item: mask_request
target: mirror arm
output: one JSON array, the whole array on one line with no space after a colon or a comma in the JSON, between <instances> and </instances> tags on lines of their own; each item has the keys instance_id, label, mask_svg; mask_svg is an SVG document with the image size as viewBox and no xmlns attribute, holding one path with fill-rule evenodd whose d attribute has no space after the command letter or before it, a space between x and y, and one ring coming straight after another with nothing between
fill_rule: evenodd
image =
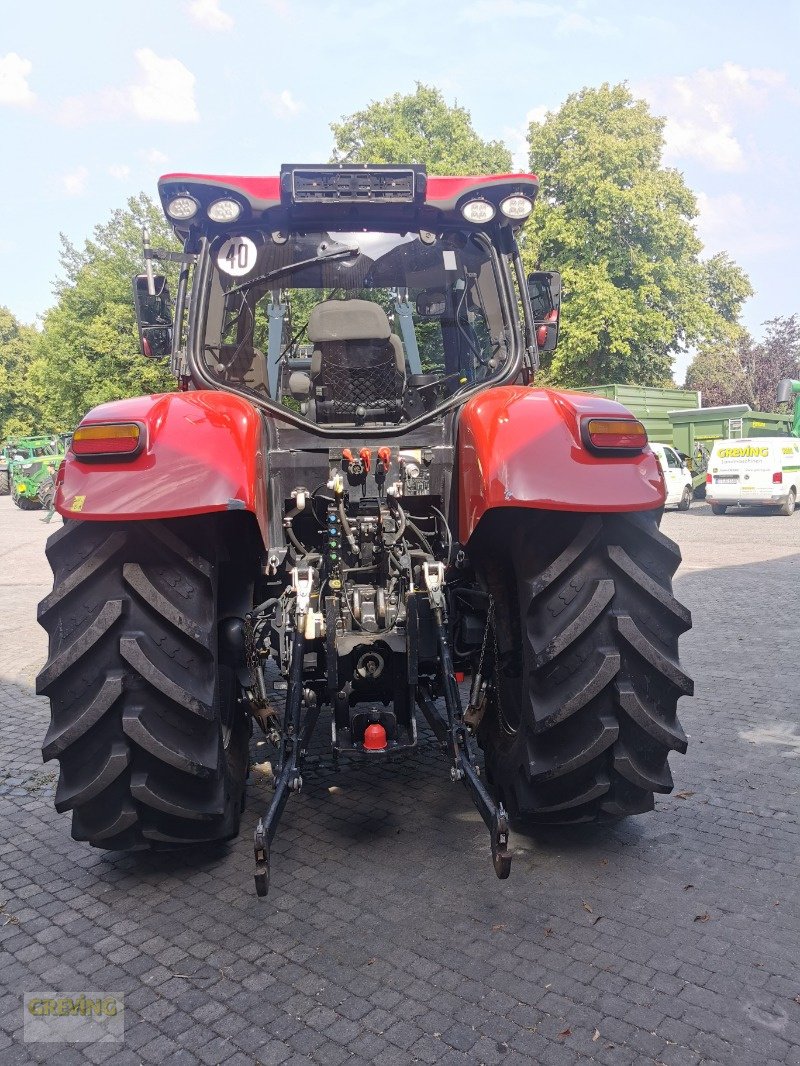
<instances>
[{"instance_id":1,"label":"mirror arm","mask_svg":"<svg viewBox=\"0 0 800 1066\"><path fill-rule=\"evenodd\" d=\"M539 368L540 363L539 354L533 322L533 312L523 266L518 248L515 244L515 251L513 263L523 308L524 332L524 339L526 352L530 360L532 372L536 372Z\"/></svg>"}]
</instances>

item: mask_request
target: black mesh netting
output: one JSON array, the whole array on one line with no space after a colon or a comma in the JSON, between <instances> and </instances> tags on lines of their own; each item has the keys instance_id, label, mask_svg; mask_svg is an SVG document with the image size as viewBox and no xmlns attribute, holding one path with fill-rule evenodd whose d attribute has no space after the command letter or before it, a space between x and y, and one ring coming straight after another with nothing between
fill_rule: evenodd
<instances>
[{"instance_id":1,"label":"black mesh netting","mask_svg":"<svg viewBox=\"0 0 800 1066\"><path fill-rule=\"evenodd\" d=\"M325 406L329 416L333 418L351 419L360 407L372 411L379 409L384 410L388 418L400 405L400 383L393 351L377 348L373 344L357 345L350 341L345 352L338 350L326 352L323 356L320 379L325 392Z\"/></svg>"}]
</instances>

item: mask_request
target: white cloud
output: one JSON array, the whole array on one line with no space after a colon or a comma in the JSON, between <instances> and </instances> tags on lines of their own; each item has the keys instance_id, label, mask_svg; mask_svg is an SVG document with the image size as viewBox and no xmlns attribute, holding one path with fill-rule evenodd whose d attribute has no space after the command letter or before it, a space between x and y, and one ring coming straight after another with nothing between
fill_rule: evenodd
<instances>
[{"instance_id":1,"label":"white cloud","mask_svg":"<svg viewBox=\"0 0 800 1066\"><path fill-rule=\"evenodd\" d=\"M700 191L697 195L699 213L696 223L697 232L704 245L704 253L709 256L727 250L734 258L739 260L754 256L770 254L792 246L792 238L782 223L779 209L760 208L759 225L753 226L753 220L756 210L752 204L748 204L739 192L726 192L714 197Z\"/></svg>"},{"instance_id":2,"label":"white cloud","mask_svg":"<svg viewBox=\"0 0 800 1066\"><path fill-rule=\"evenodd\" d=\"M295 117L305 110L306 106L303 102L295 100L289 89L285 89L277 93L265 92L264 99L275 117L282 119L290 119Z\"/></svg>"},{"instance_id":3,"label":"white cloud","mask_svg":"<svg viewBox=\"0 0 800 1066\"><path fill-rule=\"evenodd\" d=\"M547 20L549 28L557 35L565 35L576 32L583 32L599 35L607 35L614 31L611 25L606 19L597 16L587 15L556 4L550 4L533 0L473 0L463 8L460 17L462 21L475 24L492 23L503 25L511 19L536 19Z\"/></svg>"},{"instance_id":4,"label":"white cloud","mask_svg":"<svg viewBox=\"0 0 800 1066\"><path fill-rule=\"evenodd\" d=\"M510 149L512 154L513 167L515 172L527 173L529 169L529 147L527 138L530 124L534 121L538 123L542 122L548 113L548 108L544 105L540 105L526 112L524 122L518 127L506 127L503 132L503 139Z\"/></svg>"},{"instance_id":5,"label":"white cloud","mask_svg":"<svg viewBox=\"0 0 800 1066\"><path fill-rule=\"evenodd\" d=\"M687 76L677 77L643 86L641 90L657 111L665 115L665 158L669 163L688 158L698 159L713 170L729 172L744 171L747 167L747 161L736 131L737 120L743 113L762 109L777 95L798 102L800 98L789 82L785 72L764 68L745 68L735 63L726 63L718 69L702 68Z\"/></svg>"},{"instance_id":6,"label":"white cloud","mask_svg":"<svg viewBox=\"0 0 800 1066\"><path fill-rule=\"evenodd\" d=\"M195 75L178 59L161 57L147 47L134 52L139 68L139 76L135 82L121 88L110 87L94 93L64 99L59 109L58 118L64 125L80 125L95 121L116 121L127 115L148 122L192 123L200 120L194 97Z\"/></svg>"},{"instance_id":7,"label":"white cloud","mask_svg":"<svg viewBox=\"0 0 800 1066\"><path fill-rule=\"evenodd\" d=\"M35 94L31 91L27 80L32 68L32 63L13 51L0 58L0 104L5 104L13 106L28 106L34 102Z\"/></svg>"},{"instance_id":8,"label":"white cloud","mask_svg":"<svg viewBox=\"0 0 800 1066\"><path fill-rule=\"evenodd\" d=\"M285 21L289 19L291 14L290 8L288 0L264 0L264 3L269 13Z\"/></svg>"},{"instance_id":9,"label":"white cloud","mask_svg":"<svg viewBox=\"0 0 800 1066\"><path fill-rule=\"evenodd\" d=\"M666 161L676 161L687 158L695 158L719 171L736 172L745 169L744 155L741 145L737 139L732 125L727 122L720 122L716 125L710 120L677 119L668 116L664 127L665 153Z\"/></svg>"},{"instance_id":10,"label":"white cloud","mask_svg":"<svg viewBox=\"0 0 800 1066\"><path fill-rule=\"evenodd\" d=\"M131 172L129 166L124 164L112 164L107 169L108 174L115 179L122 181L128 178Z\"/></svg>"},{"instance_id":11,"label":"white cloud","mask_svg":"<svg viewBox=\"0 0 800 1066\"><path fill-rule=\"evenodd\" d=\"M158 57L150 48L138 49L135 55L141 69L140 82L131 86L128 90L132 112L139 118L146 121L162 121L179 123L196 122L199 118L194 96L195 77L179 59Z\"/></svg>"},{"instance_id":12,"label":"white cloud","mask_svg":"<svg viewBox=\"0 0 800 1066\"><path fill-rule=\"evenodd\" d=\"M213 31L225 32L231 30L234 24L233 18L219 7L220 0L190 0L187 6L188 13L195 22L204 28Z\"/></svg>"},{"instance_id":13,"label":"white cloud","mask_svg":"<svg viewBox=\"0 0 800 1066\"><path fill-rule=\"evenodd\" d=\"M84 166L79 166L74 170L60 175L58 182L63 193L71 197L80 195L85 191L89 174L88 169Z\"/></svg>"}]
</instances>

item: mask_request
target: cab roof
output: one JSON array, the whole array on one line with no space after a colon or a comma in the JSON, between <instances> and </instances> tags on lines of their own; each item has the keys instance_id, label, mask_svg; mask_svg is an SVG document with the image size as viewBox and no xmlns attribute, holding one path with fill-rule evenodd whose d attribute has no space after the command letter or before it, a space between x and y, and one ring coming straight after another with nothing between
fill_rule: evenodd
<instances>
[{"instance_id":1,"label":"cab roof","mask_svg":"<svg viewBox=\"0 0 800 1066\"><path fill-rule=\"evenodd\" d=\"M445 225L471 229L501 225L517 228L525 219L509 219L498 210L501 202L511 196L522 196L533 202L538 190L538 178L529 174L506 174L486 176L428 176L423 166L359 165L284 165L279 176L240 176L173 173L161 176L158 185L162 208L178 234L185 236L193 229L216 233L230 228L232 222L214 223L205 212L217 200L233 200L242 208L238 223L321 221L349 224L366 223L403 224L432 229ZM496 209L492 219L480 223L466 222L460 211L469 200L486 200ZM166 208L177 197L189 197L197 203L197 212L189 219L174 219Z\"/></svg>"}]
</instances>

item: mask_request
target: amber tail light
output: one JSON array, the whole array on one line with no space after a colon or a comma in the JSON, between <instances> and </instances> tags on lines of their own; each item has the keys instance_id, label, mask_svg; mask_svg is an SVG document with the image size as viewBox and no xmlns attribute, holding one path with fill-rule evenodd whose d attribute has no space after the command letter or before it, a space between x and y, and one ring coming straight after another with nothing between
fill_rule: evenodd
<instances>
[{"instance_id":1,"label":"amber tail light","mask_svg":"<svg viewBox=\"0 0 800 1066\"><path fill-rule=\"evenodd\" d=\"M132 458L139 454L144 444L144 429L137 423L117 423L113 424L94 424L79 426L73 434L71 448L75 456L80 459L112 459L123 460Z\"/></svg>"},{"instance_id":2,"label":"amber tail light","mask_svg":"<svg viewBox=\"0 0 800 1066\"><path fill-rule=\"evenodd\" d=\"M648 440L645 426L639 420L621 418L609 419L590 417L582 420L582 436L585 444L593 450L607 452L640 452L647 444Z\"/></svg>"}]
</instances>

